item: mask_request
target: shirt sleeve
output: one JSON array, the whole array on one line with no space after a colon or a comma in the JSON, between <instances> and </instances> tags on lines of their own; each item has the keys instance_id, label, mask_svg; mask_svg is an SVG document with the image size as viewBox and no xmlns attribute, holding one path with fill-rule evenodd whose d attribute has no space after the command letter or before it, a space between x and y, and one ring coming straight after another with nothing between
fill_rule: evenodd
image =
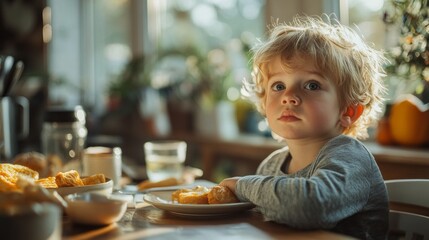
<instances>
[{"instance_id":1,"label":"shirt sleeve","mask_svg":"<svg viewBox=\"0 0 429 240\"><path fill-rule=\"evenodd\" d=\"M294 175L276 174L253 175L243 177L237 182L236 191L237 196L243 201L249 201L255 204L268 220L284 223L293 227L307 229L322 228L326 229L334 227L339 221L356 213L361 210L368 200L370 191L371 165L372 155L361 145L354 143L349 144L329 143L322 150L313 164ZM263 173L264 166L257 169ZM264 164L271 164L267 159ZM265 166L265 170L270 168ZM272 160L276 158L271 156Z\"/></svg>"}]
</instances>

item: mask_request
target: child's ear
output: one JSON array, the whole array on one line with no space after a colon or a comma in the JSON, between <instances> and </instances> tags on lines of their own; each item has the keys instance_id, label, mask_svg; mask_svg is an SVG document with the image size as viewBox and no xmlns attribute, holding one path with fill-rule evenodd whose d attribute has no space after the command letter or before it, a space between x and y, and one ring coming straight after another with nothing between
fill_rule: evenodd
<instances>
[{"instance_id":1,"label":"child's ear","mask_svg":"<svg viewBox=\"0 0 429 240\"><path fill-rule=\"evenodd\" d=\"M360 117L363 112L364 108L364 106L360 104L355 104L357 105L352 105L347 107L342 114L340 119L341 125L345 128L349 127L352 123L353 123Z\"/></svg>"}]
</instances>

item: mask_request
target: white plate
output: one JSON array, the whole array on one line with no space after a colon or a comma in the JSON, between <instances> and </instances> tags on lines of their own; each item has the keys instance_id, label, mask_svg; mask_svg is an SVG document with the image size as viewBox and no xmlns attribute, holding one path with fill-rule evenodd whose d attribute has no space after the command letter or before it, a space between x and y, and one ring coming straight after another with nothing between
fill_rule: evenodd
<instances>
[{"instance_id":1,"label":"white plate","mask_svg":"<svg viewBox=\"0 0 429 240\"><path fill-rule=\"evenodd\" d=\"M174 191L163 191L151 192L145 195L144 196L144 200L148 203L160 209L168 211L172 213L187 216L212 216L229 214L241 211L249 210L255 206L252 203L248 202L233 203L223 204L185 204L173 203L171 200L171 195Z\"/></svg>"},{"instance_id":2,"label":"white plate","mask_svg":"<svg viewBox=\"0 0 429 240\"><path fill-rule=\"evenodd\" d=\"M113 182L110 178L106 178L106 182L97 184L83 186L69 187L49 188L47 188L50 192L57 191L60 196L64 197L70 194L79 193L92 192L108 196L112 194L113 188Z\"/></svg>"}]
</instances>

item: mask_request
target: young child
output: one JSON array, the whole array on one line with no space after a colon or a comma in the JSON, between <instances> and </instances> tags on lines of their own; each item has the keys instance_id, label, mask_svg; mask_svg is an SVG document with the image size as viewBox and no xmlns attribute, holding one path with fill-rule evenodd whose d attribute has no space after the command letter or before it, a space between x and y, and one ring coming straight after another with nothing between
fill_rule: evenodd
<instances>
[{"instance_id":1,"label":"young child","mask_svg":"<svg viewBox=\"0 0 429 240\"><path fill-rule=\"evenodd\" d=\"M258 110L266 118L275 138L283 140L287 146L272 153L260 164L255 175L225 179L219 184L229 187L241 201L249 201L255 204L257 208L267 219L301 229L324 229L356 237L360 239L385 239L388 226L388 199L383 179L373 156L357 138L367 138L367 127L376 120L381 110L384 90L382 83L384 58L381 53L369 47L354 31L337 23L333 24L320 18L296 17L293 25L277 24L272 30L268 40L254 48L253 64L254 68L253 78L245 81L243 91L247 97L254 100Z\"/></svg>"}]
</instances>

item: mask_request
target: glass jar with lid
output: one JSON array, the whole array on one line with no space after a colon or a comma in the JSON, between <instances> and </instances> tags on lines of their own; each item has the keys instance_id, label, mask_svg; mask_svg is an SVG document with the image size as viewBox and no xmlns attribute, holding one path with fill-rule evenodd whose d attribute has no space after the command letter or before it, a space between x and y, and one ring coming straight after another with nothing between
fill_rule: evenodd
<instances>
[{"instance_id":1,"label":"glass jar with lid","mask_svg":"<svg viewBox=\"0 0 429 240\"><path fill-rule=\"evenodd\" d=\"M86 115L85 112L81 106L77 106L72 109L62 108L51 108L46 112L42 132L42 151L48 159L51 158L56 158L52 160L57 162L61 161L62 165L62 171L75 170L81 173L81 166L82 154L84 149L87 136L87 130L85 124Z\"/></svg>"}]
</instances>

